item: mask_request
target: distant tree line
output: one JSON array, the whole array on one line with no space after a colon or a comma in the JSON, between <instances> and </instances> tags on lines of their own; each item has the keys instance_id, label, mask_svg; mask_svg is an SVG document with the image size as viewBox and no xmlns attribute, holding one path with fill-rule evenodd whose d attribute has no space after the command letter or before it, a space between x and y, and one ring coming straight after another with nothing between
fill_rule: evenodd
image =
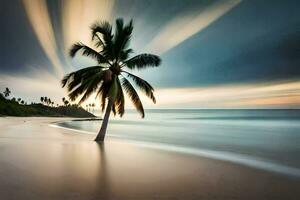
<instances>
[{"instance_id":1,"label":"distant tree line","mask_svg":"<svg viewBox=\"0 0 300 200\"><path fill-rule=\"evenodd\" d=\"M71 104L69 100L65 97L62 98L63 105L60 105L51 100L51 98L46 96L42 96L41 98L40 96L40 101L42 105L54 107L65 106L65 107L70 106L79 107L79 105L75 103L73 104ZM27 105L27 103L26 101L21 99L21 98L12 97L10 100L19 104L23 105ZM5 89L0 95L5 97L5 98L9 100L10 95L11 97L11 92L9 88L6 87ZM94 112L96 105L95 103L91 103L86 105L86 110L89 112ZM36 104L38 103L32 102L31 101L31 106L32 104Z\"/></svg>"},{"instance_id":2,"label":"distant tree line","mask_svg":"<svg viewBox=\"0 0 300 200\"><path fill-rule=\"evenodd\" d=\"M11 100L18 103L23 105L27 105L27 102L26 102L20 98L16 98L14 96ZM3 92L4 97L7 99L8 99L11 94L11 93L10 89L6 87L4 91Z\"/></svg>"}]
</instances>

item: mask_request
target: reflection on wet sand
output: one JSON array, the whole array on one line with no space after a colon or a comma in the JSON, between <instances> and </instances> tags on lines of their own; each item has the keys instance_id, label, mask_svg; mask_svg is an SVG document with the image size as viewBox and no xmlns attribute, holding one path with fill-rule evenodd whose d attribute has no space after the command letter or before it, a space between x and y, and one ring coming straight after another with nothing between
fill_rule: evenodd
<instances>
[{"instance_id":1,"label":"reflection on wet sand","mask_svg":"<svg viewBox=\"0 0 300 200\"><path fill-rule=\"evenodd\" d=\"M34 199L35 195L44 197L43 199L51 198L58 199L61 197L67 197L78 198L83 195L87 198L100 197L109 197L109 174L106 159L104 145L89 142L77 143L62 143L50 142L50 144L40 144L24 142L15 144L9 144L2 148L4 150L0 153L2 162L0 176L2 189L7 188L19 187L21 191L11 193L11 191L5 189L0 194L9 197L13 196L17 199L25 196L29 199ZM8 154L5 152L11 152Z\"/></svg>"}]
</instances>

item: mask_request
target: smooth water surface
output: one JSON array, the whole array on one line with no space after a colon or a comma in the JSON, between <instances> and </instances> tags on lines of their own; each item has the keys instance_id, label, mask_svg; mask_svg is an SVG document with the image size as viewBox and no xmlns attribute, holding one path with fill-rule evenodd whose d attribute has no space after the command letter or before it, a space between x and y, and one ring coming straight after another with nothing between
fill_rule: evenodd
<instances>
[{"instance_id":1,"label":"smooth water surface","mask_svg":"<svg viewBox=\"0 0 300 200\"><path fill-rule=\"evenodd\" d=\"M108 127L107 136L133 141L146 142L153 144L165 144L178 147L186 147L186 148L211 150L219 152L234 153L241 155L249 156L269 162L276 163L281 165L300 169L300 110L191 110L171 109L169 110L146 110L146 115L145 119L141 119L135 111L127 111L123 118L112 117ZM93 134L97 133L101 125L101 121L69 121L58 124L64 127L87 131Z\"/></svg>"}]
</instances>

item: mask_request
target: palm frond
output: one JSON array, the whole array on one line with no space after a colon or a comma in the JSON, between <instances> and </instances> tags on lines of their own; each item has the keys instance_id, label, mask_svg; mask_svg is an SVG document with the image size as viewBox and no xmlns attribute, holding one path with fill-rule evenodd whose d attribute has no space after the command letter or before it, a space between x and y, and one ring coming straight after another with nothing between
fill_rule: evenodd
<instances>
[{"instance_id":1,"label":"palm frond","mask_svg":"<svg viewBox=\"0 0 300 200\"><path fill-rule=\"evenodd\" d=\"M153 95L154 90L153 88L148 82L141 78L135 75L125 71L121 71L125 73L126 73L128 77L132 79L134 82L146 95L148 97L154 102L152 103L156 103L156 100L154 94Z\"/></svg>"},{"instance_id":2,"label":"palm frond","mask_svg":"<svg viewBox=\"0 0 300 200\"><path fill-rule=\"evenodd\" d=\"M88 78L83 78L78 86L70 92L68 96L72 101L76 100L79 96L83 94L79 102L79 104L83 103L92 93L96 91L99 86L103 81L103 73L98 73L91 76Z\"/></svg>"},{"instance_id":3,"label":"palm frond","mask_svg":"<svg viewBox=\"0 0 300 200\"><path fill-rule=\"evenodd\" d=\"M161 63L161 59L157 56L152 54L141 54L136 56L135 56L124 62L124 66L125 65L130 69L141 69L145 68L149 66L153 67L157 67Z\"/></svg>"},{"instance_id":4,"label":"palm frond","mask_svg":"<svg viewBox=\"0 0 300 200\"><path fill-rule=\"evenodd\" d=\"M72 90L81 83L82 79L90 77L92 75L101 73L106 67L98 66L90 66L68 74L64 76L64 77L61 82L63 88L64 87L68 84L68 91L70 91Z\"/></svg>"},{"instance_id":5,"label":"palm frond","mask_svg":"<svg viewBox=\"0 0 300 200\"><path fill-rule=\"evenodd\" d=\"M112 39L113 35L112 34L112 27L109 22L105 21L100 21L102 22L97 22L92 25L91 27L92 33L92 37L93 35L92 40L96 35L97 33L101 33L99 34L103 35L105 42L107 38L108 39Z\"/></svg>"},{"instance_id":6,"label":"palm frond","mask_svg":"<svg viewBox=\"0 0 300 200\"><path fill-rule=\"evenodd\" d=\"M153 93L154 89L148 82L137 76L128 72L124 71L121 71L125 73L126 73L128 77L132 79L135 83L146 95L148 97L154 102L152 103L156 103L156 101L155 97Z\"/></svg>"},{"instance_id":7,"label":"palm frond","mask_svg":"<svg viewBox=\"0 0 300 200\"><path fill-rule=\"evenodd\" d=\"M114 39L114 46L115 54L117 59L120 59L120 55L122 51L124 51L129 44L133 28L133 25L132 20L127 24L124 27L124 24L123 19L117 19L116 22L116 27Z\"/></svg>"},{"instance_id":8,"label":"palm frond","mask_svg":"<svg viewBox=\"0 0 300 200\"><path fill-rule=\"evenodd\" d=\"M71 81L68 86L68 91L72 91L78 84L79 83L83 82L83 80L88 79L90 79L92 77L98 77L102 79L103 79L103 69L99 68L95 68L95 69L87 71L87 72L80 74L75 73L72 83Z\"/></svg>"},{"instance_id":9,"label":"palm frond","mask_svg":"<svg viewBox=\"0 0 300 200\"><path fill-rule=\"evenodd\" d=\"M87 46L82 43L78 42L79 43L76 43L71 47L70 52L69 51L71 57L74 57L78 51L82 51L82 55L90 57L96 59L99 64L101 63L105 63L109 64L109 63L106 58L95 50L90 47Z\"/></svg>"},{"instance_id":10,"label":"palm frond","mask_svg":"<svg viewBox=\"0 0 300 200\"><path fill-rule=\"evenodd\" d=\"M126 78L122 78L122 85L125 91L126 92L133 103L133 104L140 114L141 114L141 115L143 119L145 115L144 113L144 109L140 99L137 92L136 92L134 88L131 84Z\"/></svg>"},{"instance_id":11,"label":"palm frond","mask_svg":"<svg viewBox=\"0 0 300 200\"><path fill-rule=\"evenodd\" d=\"M119 60L122 61L123 61L129 58L130 54L133 53L133 49L125 49L127 50L122 50L119 55Z\"/></svg>"},{"instance_id":12,"label":"palm frond","mask_svg":"<svg viewBox=\"0 0 300 200\"><path fill-rule=\"evenodd\" d=\"M100 47L105 47L105 43L104 42L97 33L95 33L97 34L92 36L92 41L95 41L95 45L97 48Z\"/></svg>"},{"instance_id":13,"label":"palm frond","mask_svg":"<svg viewBox=\"0 0 300 200\"><path fill-rule=\"evenodd\" d=\"M71 101L75 101L79 96L83 94L86 89L87 89L88 81L84 81L84 82L79 84L78 87L77 87L73 90L70 92L69 92L68 96Z\"/></svg>"},{"instance_id":14,"label":"palm frond","mask_svg":"<svg viewBox=\"0 0 300 200\"><path fill-rule=\"evenodd\" d=\"M114 115L115 117L116 115L116 108L114 103L112 106L112 111Z\"/></svg>"},{"instance_id":15,"label":"palm frond","mask_svg":"<svg viewBox=\"0 0 300 200\"><path fill-rule=\"evenodd\" d=\"M103 48L101 52L107 59L112 60L114 59L114 48L113 41L112 26L106 21L101 21L103 22L98 22L91 26L92 34L92 38L95 38L99 32L99 35L100 33L102 37L101 42L103 44L101 44ZM98 45L100 45L99 43Z\"/></svg>"}]
</instances>

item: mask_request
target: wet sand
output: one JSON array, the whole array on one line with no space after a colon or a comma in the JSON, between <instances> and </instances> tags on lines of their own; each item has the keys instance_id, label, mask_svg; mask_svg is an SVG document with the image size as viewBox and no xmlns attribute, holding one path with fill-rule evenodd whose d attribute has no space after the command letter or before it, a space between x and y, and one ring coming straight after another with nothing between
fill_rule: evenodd
<instances>
[{"instance_id":1,"label":"wet sand","mask_svg":"<svg viewBox=\"0 0 300 200\"><path fill-rule=\"evenodd\" d=\"M207 200L218 199L300 199L300 180L298 179L238 165L232 163L154 149L146 148L119 140L108 138L104 144L100 145L92 141L95 136L79 134L70 130L56 128L49 126L49 123L67 119L55 118L13 118L0 118L0 199L11 200L80 200L119 199L143 200L154 199L203 199Z\"/></svg>"}]
</instances>

